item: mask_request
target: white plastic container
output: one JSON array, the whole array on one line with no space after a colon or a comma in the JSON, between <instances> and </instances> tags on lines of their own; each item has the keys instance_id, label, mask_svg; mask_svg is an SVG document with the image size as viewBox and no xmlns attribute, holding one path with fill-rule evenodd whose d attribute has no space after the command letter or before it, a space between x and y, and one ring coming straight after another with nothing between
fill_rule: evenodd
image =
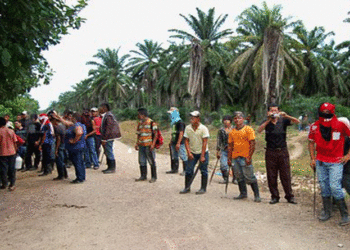
<instances>
[{"instance_id":1,"label":"white plastic container","mask_svg":"<svg viewBox=\"0 0 350 250\"><path fill-rule=\"evenodd\" d=\"M23 161L21 157L17 155L16 157L15 168L17 170L21 169L22 167L22 163Z\"/></svg>"}]
</instances>

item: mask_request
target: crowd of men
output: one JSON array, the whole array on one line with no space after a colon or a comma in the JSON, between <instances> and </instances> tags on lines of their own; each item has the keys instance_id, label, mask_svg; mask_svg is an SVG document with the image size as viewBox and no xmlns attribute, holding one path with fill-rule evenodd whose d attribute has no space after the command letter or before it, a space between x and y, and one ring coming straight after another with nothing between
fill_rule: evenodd
<instances>
[{"instance_id":1,"label":"crowd of men","mask_svg":"<svg viewBox=\"0 0 350 250\"><path fill-rule=\"evenodd\" d=\"M85 169L90 168L97 170L100 166L101 144L107 160L107 169L101 171L105 174L116 173L116 162L113 151L113 141L121 136L119 125L106 102L97 109L85 110L80 114L67 111L61 116L54 111L28 118L26 112L22 113L13 124L7 116L0 118L0 173L2 184L0 188L14 191L16 176L15 164L16 154L24 159L22 171L37 170L41 161L40 177L52 174L53 162L56 162L58 176L53 180L62 180L68 178L67 168L71 162L75 169L76 178L72 183L84 183L86 174ZM332 216L332 198L338 206L341 214L340 226L350 224L343 188L350 193L350 169L348 163L350 156L349 148L350 124L348 119L338 119L335 115L335 106L329 103L323 103L319 108L319 120L310 126L309 139L309 148L312 168L317 172L323 201L323 210L319 219L324 222ZM218 131L216 153L224 183L228 184L230 170L232 166L233 182L238 184L239 195L233 199L239 200L246 199L248 194L246 184L250 185L253 191L255 202L261 202L258 183L252 161L255 148L255 131L249 124L249 120L240 110L232 115L225 115L222 120L222 128ZM180 116L178 108L173 107L168 111L171 122L171 138L169 146L171 158L171 168L166 174L175 174L179 172L180 158L184 169L181 174L185 176L185 185L180 194L191 193L191 185L200 169L201 175L201 185L196 194L205 194L207 190L208 178L209 148L208 149L209 130L201 121L200 111L191 111L190 116L190 123L186 126ZM278 177L279 175L287 203L297 204L292 190L289 154L287 147L287 127L301 122L297 119L280 110L277 104L269 104L266 118L257 129L258 133L265 132L266 147L265 156L268 184L271 196L270 205L279 203ZM163 139L157 123L150 118L145 108L139 108L138 113L137 137L135 147L138 152L140 175L135 181L147 181L147 161L150 166L151 174L150 184L157 181L157 172L155 151L162 143ZM34 166L32 161L34 153Z\"/></svg>"}]
</instances>

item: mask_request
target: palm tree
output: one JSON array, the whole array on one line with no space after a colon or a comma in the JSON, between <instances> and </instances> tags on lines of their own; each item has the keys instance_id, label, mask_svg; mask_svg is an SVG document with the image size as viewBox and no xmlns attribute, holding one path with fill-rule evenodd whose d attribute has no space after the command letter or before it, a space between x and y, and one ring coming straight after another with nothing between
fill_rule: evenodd
<instances>
[{"instance_id":1,"label":"palm tree","mask_svg":"<svg viewBox=\"0 0 350 250\"><path fill-rule=\"evenodd\" d=\"M118 53L120 48L116 50L107 48L108 49L100 49L93 57L98 59L102 62L91 61L87 62L87 65L92 65L98 67L89 71L89 75L91 79L91 86L93 90L92 94L97 98L99 102L106 101L115 101L119 107L123 105L123 101L124 101L127 94L127 91L130 85L130 79L125 73L124 69L126 61L129 56L128 54L123 56L119 57Z\"/></svg>"},{"instance_id":2,"label":"palm tree","mask_svg":"<svg viewBox=\"0 0 350 250\"><path fill-rule=\"evenodd\" d=\"M255 110L263 103L279 102L282 99L280 93L282 88L282 84L287 81L291 84L298 82L300 76L306 70L302 62L296 53L290 49L293 44L292 38L285 34L287 29L296 25L300 22L290 22L290 18L283 18L281 14L281 6L275 5L270 9L264 1L261 9L254 5L242 12L237 18L239 27L237 29L238 36L233 37L227 45L240 54L232 62L228 67L228 72L232 79L238 79L240 88L251 101L249 105L250 113Z\"/></svg>"},{"instance_id":3,"label":"palm tree","mask_svg":"<svg viewBox=\"0 0 350 250\"><path fill-rule=\"evenodd\" d=\"M211 109L213 105L213 91L212 87L213 69L213 65L211 64L209 59L210 55L210 51L215 49L213 44L233 33L229 28L221 31L219 30L226 20L228 15L226 14L215 19L215 8L208 9L208 13L205 13L197 7L197 17L190 15L187 17L181 14L179 15L183 18L194 33L192 34L182 30L174 29L168 30L177 34L170 37L175 38L179 38L183 40L191 42L190 59L190 69L188 83L188 92L193 96L194 105L198 108L200 108L202 102L207 104L209 109Z\"/></svg>"},{"instance_id":4,"label":"palm tree","mask_svg":"<svg viewBox=\"0 0 350 250\"><path fill-rule=\"evenodd\" d=\"M127 64L128 70L132 75L132 80L138 81L148 95L150 105L152 102L152 93L157 83L159 76L159 57L162 50L161 45L151 40L144 40L144 44L137 43L138 51L134 50L129 51L136 56L131 57L129 63Z\"/></svg>"}]
</instances>

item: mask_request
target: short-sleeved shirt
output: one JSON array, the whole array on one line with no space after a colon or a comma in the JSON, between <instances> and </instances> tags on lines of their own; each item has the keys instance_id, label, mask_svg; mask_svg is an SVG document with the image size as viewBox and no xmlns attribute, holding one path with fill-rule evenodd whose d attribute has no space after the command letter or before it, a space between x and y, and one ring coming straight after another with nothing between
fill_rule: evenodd
<instances>
[{"instance_id":1,"label":"short-sleeved shirt","mask_svg":"<svg viewBox=\"0 0 350 250\"><path fill-rule=\"evenodd\" d=\"M96 135L101 135L100 129L102 121L102 118L100 117L95 117L94 120L96 128Z\"/></svg>"},{"instance_id":2,"label":"short-sleeved shirt","mask_svg":"<svg viewBox=\"0 0 350 250\"><path fill-rule=\"evenodd\" d=\"M4 126L0 128L0 156L11 156L16 154L16 145L17 139L16 135L14 131L10 129L5 126Z\"/></svg>"},{"instance_id":3,"label":"short-sleeved shirt","mask_svg":"<svg viewBox=\"0 0 350 250\"><path fill-rule=\"evenodd\" d=\"M142 146L151 146L153 141L153 134L156 134L158 129L158 127L156 123L149 118L148 117L145 121L141 122L141 120L138 124L137 129L138 138L137 145Z\"/></svg>"},{"instance_id":4,"label":"short-sleeved shirt","mask_svg":"<svg viewBox=\"0 0 350 250\"><path fill-rule=\"evenodd\" d=\"M172 125L172 133L171 142L176 144L178 141L180 132L184 132L185 128L185 124L184 124L181 119L180 121L179 121ZM184 144L184 139L183 137L180 143L183 144Z\"/></svg>"},{"instance_id":5,"label":"short-sleeved shirt","mask_svg":"<svg viewBox=\"0 0 350 250\"><path fill-rule=\"evenodd\" d=\"M344 156L344 148L345 136L350 136L350 128L342 122L336 120L332 122L331 137L330 141L326 141L322 136L320 129L320 125L319 121L317 121L311 125L309 134L308 139L316 143L316 150L317 154L316 159L323 162L332 163L339 163L341 158Z\"/></svg>"},{"instance_id":6,"label":"short-sleeved shirt","mask_svg":"<svg viewBox=\"0 0 350 250\"><path fill-rule=\"evenodd\" d=\"M289 119L283 118L279 118L276 124L273 124L271 121L265 128L265 133L266 147L269 149L286 148L287 146L286 137L287 131L287 127L291 125L291 121Z\"/></svg>"},{"instance_id":7,"label":"short-sleeved shirt","mask_svg":"<svg viewBox=\"0 0 350 250\"><path fill-rule=\"evenodd\" d=\"M40 127L41 127L40 123L36 122L32 122L28 125L27 132L27 140L28 144L33 144L40 139L40 138L42 134L40 131Z\"/></svg>"},{"instance_id":8,"label":"short-sleeved shirt","mask_svg":"<svg viewBox=\"0 0 350 250\"><path fill-rule=\"evenodd\" d=\"M42 133L45 134L46 134L45 140L44 140L43 144L52 144L54 141L54 135L52 133L51 128L52 124L45 124L41 129Z\"/></svg>"},{"instance_id":9,"label":"short-sleeved shirt","mask_svg":"<svg viewBox=\"0 0 350 250\"><path fill-rule=\"evenodd\" d=\"M184 134L184 137L189 139L189 144L191 152L192 153L197 154L201 154L202 152L203 138L209 138L209 131L207 127L200 123L198 127L194 132L194 130L191 124L186 126ZM206 151L208 151L208 145L207 143Z\"/></svg>"},{"instance_id":10,"label":"short-sleeved shirt","mask_svg":"<svg viewBox=\"0 0 350 250\"><path fill-rule=\"evenodd\" d=\"M55 131L56 138L60 137L60 145L64 145L64 141L66 132L66 126L64 124L60 123L58 125L54 127Z\"/></svg>"},{"instance_id":11,"label":"short-sleeved shirt","mask_svg":"<svg viewBox=\"0 0 350 250\"><path fill-rule=\"evenodd\" d=\"M255 140L255 133L252 127L246 125L238 131L235 127L229 134L228 142L229 144L233 143L234 147L232 153L232 158L242 157L246 157L245 158L249 156L249 152L250 146L249 141Z\"/></svg>"}]
</instances>

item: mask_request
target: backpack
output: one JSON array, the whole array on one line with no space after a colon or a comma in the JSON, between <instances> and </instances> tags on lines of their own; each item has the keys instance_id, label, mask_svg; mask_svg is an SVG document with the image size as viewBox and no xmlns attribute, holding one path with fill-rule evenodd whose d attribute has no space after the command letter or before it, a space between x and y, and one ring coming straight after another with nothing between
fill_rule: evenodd
<instances>
[{"instance_id":1,"label":"backpack","mask_svg":"<svg viewBox=\"0 0 350 250\"><path fill-rule=\"evenodd\" d=\"M155 146L155 148L158 149L163 145L164 141L164 139L160 130L159 128L157 131L157 138L158 136ZM153 130L153 122L155 121L151 120L151 126L152 132ZM152 133L153 136L153 132Z\"/></svg>"}]
</instances>

